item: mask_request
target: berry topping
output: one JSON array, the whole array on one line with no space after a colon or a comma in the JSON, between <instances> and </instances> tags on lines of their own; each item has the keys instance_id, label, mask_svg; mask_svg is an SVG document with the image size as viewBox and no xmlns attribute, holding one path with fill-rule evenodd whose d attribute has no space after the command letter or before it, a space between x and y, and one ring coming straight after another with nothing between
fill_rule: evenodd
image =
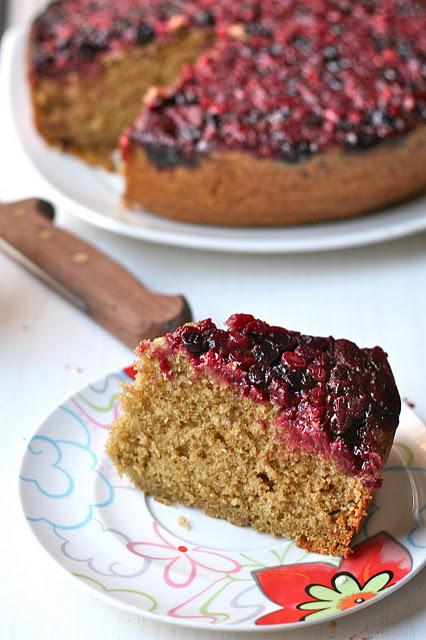
<instances>
[{"instance_id":1,"label":"berry topping","mask_svg":"<svg viewBox=\"0 0 426 640\"><path fill-rule=\"evenodd\" d=\"M199 355L204 352L208 349L207 337L197 329L193 327L185 327L182 332L181 337L182 343L189 352L193 354Z\"/></svg>"},{"instance_id":2,"label":"berry topping","mask_svg":"<svg viewBox=\"0 0 426 640\"><path fill-rule=\"evenodd\" d=\"M136 42L141 45L146 44L152 41L155 37L155 33L151 26L147 24L143 23L138 28L136 34Z\"/></svg>"},{"instance_id":3,"label":"berry topping","mask_svg":"<svg viewBox=\"0 0 426 640\"><path fill-rule=\"evenodd\" d=\"M258 402L271 402L280 409L276 420L288 447L304 447L325 455L331 455L341 469L350 474L360 474L366 483L375 484L381 467L380 456L382 436L392 435L398 423L400 400L386 355L380 348L360 349L351 341L308 336L271 325L245 314L235 314L227 320L228 331L219 329L209 318L194 325L186 325L166 337L169 353L182 349L186 351L198 371L208 370L229 384L238 387L244 395ZM163 350L160 357L166 357Z\"/></svg>"},{"instance_id":4,"label":"berry topping","mask_svg":"<svg viewBox=\"0 0 426 640\"><path fill-rule=\"evenodd\" d=\"M193 67L184 67L181 82L146 106L138 122L123 136L128 142L143 145L151 161L160 167L193 166L202 155L218 149L242 151L264 158L274 158L290 163L303 163L325 148L338 146L359 151L370 148L381 141L396 139L426 120L426 3L420 0L176 0L56 0L34 22L31 37L32 72L39 75L51 75L92 68L104 55L129 46L145 46L154 41L163 41L173 37L183 25L216 33L216 41L198 60Z\"/></svg>"},{"instance_id":5,"label":"berry topping","mask_svg":"<svg viewBox=\"0 0 426 640\"><path fill-rule=\"evenodd\" d=\"M212 12L208 10L199 10L194 14L193 18L196 25L201 27L212 26L215 24L215 18Z\"/></svg>"},{"instance_id":6,"label":"berry topping","mask_svg":"<svg viewBox=\"0 0 426 640\"><path fill-rule=\"evenodd\" d=\"M31 35L31 59L33 72L42 75L54 75L73 70L83 71L88 62L96 61L98 52L113 51L136 44L144 46L157 39L161 41L173 35L181 26L188 25L199 28L213 28L216 22L231 24L240 20L251 20L255 14L250 7L259 3L251 0L241 0L235 3L224 0L56 0L49 5L34 22Z\"/></svg>"},{"instance_id":7,"label":"berry topping","mask_svg":"<svg viewBox=\"0 0 426 640\"><path fill-rule=\"evenodd\" d=\"M385 140L392 140L426 120L426 4L417 0L361 0L357 2L338 0L315 0L299 2L264 0L259 6L255 20L240 19L231 26L217 22L218 41L185 74L180 84L146 110L128 135L134 144L162 146L161 157L149 156L160 167L166 167L164 148L174 149L183 163L216 149L248 152L258 157L279 159L288 163L304 163L321 150L335 146L359 152ZM197 123L193 123L192 113L197 113Z\"/></svg>"}]
</instances>

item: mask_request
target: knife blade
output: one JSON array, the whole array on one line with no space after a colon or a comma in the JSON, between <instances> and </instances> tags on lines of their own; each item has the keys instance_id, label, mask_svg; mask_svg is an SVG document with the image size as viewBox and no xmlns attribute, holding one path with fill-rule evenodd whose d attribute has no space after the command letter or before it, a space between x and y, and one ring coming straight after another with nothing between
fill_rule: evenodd
<instances>
[{"instance_id":1,"label":"knife blade","mask_svg":"<svg viewBox=\"0 0 426 640\"><path fill-rule=\"evenodd\" d=\"M192 319L191 309L182 295L166 295L155 293L147 288L120 265L85 241L54 224L54 209L50 203L36 198L0 205L0 248L11 257L53 290L89 316L130 347L134 348L142 338L156 338Z\"/></svg>"}]
</instances>

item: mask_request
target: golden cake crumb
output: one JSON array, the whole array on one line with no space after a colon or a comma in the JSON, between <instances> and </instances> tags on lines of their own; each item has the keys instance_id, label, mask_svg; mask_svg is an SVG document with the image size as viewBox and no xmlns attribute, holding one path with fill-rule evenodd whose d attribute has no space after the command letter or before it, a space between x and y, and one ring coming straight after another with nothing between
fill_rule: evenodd
<instances>
[{"instance_id":1,"label":"golden cake crumb","mask_svg":"<svg viewBox=\"0 0 426 640\"><path fill-rule=\"evenodd\" d=\"M190 522L189 521L185 516L181 515L178 518L178 524L183 528L184 528L189 531L191 528Z\"/></svg>"}]
</instances>

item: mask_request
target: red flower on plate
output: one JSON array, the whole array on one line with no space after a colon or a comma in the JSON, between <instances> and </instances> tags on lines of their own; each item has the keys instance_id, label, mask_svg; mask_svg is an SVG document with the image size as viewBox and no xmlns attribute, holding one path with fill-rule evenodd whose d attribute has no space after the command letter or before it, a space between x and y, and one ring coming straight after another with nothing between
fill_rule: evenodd
<instances>
[{"instance_id":1,"label":"red flower on plate","mask_svg":"<svg viewBox=\"0 0 426 640\"><path fill-rule=\"evenodd\" d=\"M263 593L282 608L260 617L255 623L259 625L283 624L306 620L321 620L326 617L359 605L375 596L384 589L396 584L412 570L412 558L407 549L385 532L381 532L354 547L354 552L347 560L341 560L338 566L325 562L302 563L290 565L282 565L252 572Z\"/></svg>"},{"instance_id":2,"label":"red flower on plate","mask_svg":"<svg viewBox=\"0 0 426 640\"><path fill-rule=\"evenodd\" d=\"M137 370L132 366L134 365L131 365L123 369L124 373L130 378L134 380L137 374Z\"/></svg>"}]
</instances>

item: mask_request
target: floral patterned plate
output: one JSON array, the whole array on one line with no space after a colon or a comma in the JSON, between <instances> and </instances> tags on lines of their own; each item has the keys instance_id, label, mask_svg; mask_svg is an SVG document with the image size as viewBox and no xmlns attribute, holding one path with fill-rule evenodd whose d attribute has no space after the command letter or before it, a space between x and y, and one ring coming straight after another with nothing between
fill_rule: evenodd
<instances>
[{"instance_id":1,"label":"floral patterned plate","mask_svg":"<svg viewBox=\"0 0 426 640\"><path fill-rule=\"evenodd\" d=\"M286 539L276 538L205 516L198 511L178 505L166 506L146 496L117 475L105 452L105 442L110 425L119 410L116 397L122 382L129 379L130 369L110 375L73 396L52 413L33 436L24 455L20 478L22 507L31 530L48 553L69 573L109 603L147 617L187 626L223 630L287 629L331 620L376 602L404 584L426 564L426 429L414 413L405 407L392 452L384 473L384 482L354 544L354 553L346 560L305 552Z\"/></svg>"}]
</instances>

